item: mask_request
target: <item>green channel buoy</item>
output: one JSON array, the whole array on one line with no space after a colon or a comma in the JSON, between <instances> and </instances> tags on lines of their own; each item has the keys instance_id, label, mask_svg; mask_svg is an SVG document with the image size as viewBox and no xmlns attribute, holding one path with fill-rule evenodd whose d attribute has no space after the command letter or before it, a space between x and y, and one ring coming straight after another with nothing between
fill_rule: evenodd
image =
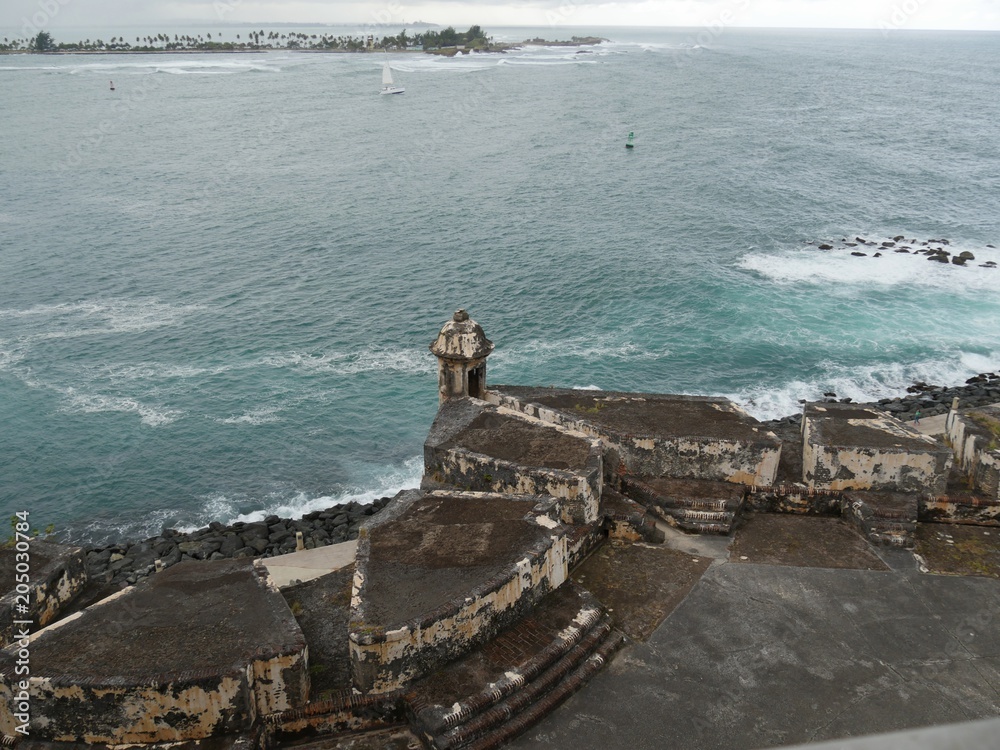
<instances>
[{"instance_id":1,"label":"green channel buoy","mask_svg":"<svg viewBox=\"0 0 1000 750\"><path fill-rule=\"evenodd\" d=\"M634 132L630 131L627 137L627 141L625 145L627 149L631 149L635 147L633 142L634 138Z\"/></svg>"}]
</instances>

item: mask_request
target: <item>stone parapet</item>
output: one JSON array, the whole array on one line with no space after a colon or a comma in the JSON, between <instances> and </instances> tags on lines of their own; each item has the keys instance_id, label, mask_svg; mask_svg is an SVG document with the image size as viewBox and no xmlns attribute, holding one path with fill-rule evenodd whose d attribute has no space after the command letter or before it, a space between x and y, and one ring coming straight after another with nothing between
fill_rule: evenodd
<instances>
[{"instance_id":1,"label":"stone parapet","mask_svg":"<svg viewBox=\"0 0 1000 750\"><path fill-rule=\"evenodd\" d=\"M806 404L803 422L803 481L811 487L833 490L865 490L937 495L944 493L952 460L952 451L934 439L872 408L840 403Z\"/></svg>"},{"instance_id":2,"label":"stone parapet","mask_svg":"<svg viewBox=\"0 0 1000 750\"><path fill-rule=\"evenodd\" d=\"M355 686L363 692L382 693L400 689L481 644L528 612L540 598L566 581L568 552L566 530L555 518L555 503L551 498L519 497L489 493L426 492L404 492L365 529L359 544L351 606L350 639L351 668Z\"/></svg>"},{"instance_id":3,"label":"stone parapet","mask_svg":"<svg viewBox=\"0 0 1000 750\"><path fill-rule=\"evenodd\" d=\"M180 564L34 634L29 643L31 670L24 686L16 670L18 651L14 646L0 652L0 732L13 736L17 723L17 696L23 689L30 697L30 734L34 739L95 744L180 742L248 731L258 717L304 705L309 695L308 655L305 641L286 603L265 572L246 561L224 561Z\"/></svg>"},{"instance_id":4,"label":"stone parapet","mask_svg":"<svg viewBox=\"0 0 1000 750\"><path fill-rule=\"evenodd\" d=\"M601 439L605 449L605 468L636 475L701 479L751 485L769 485L775 483L782 442L754 418L725 398L509 386L496 386L486 397L493 403L519 411L532 417Z\"/></svg>"},{"instance_id":5,"label":"stone parapet","mask_svg":"<svg viewBox=\"0 0 1000 750\"><path fill-rule=\"evenodd\" d=\"M968 477L973 488L982 493L989 499L1000 500L1000 407L992 406L975 409L967 412L950 411L946 424L948 441L955 453L955 461L960 470Z\"/></svg>"},{"instance_id":6,"label":"stone parapet","mask_svg":"<svg viewBox=\"0 0 1000 750\"><path fill-rule=\"evenodd\" d=\"M29 541L21 541L0 550L0 573L4 585L13 586L0 599L0 647L5 647L17 640L21 627L14 627L14 621L32 622L28 629L33 631L46 626L57 618L60 611L82 591L88 580L83 549L77 547L55 544L36 538Z\"/></svg>"},{"instance_id":7,"label":"stone parapet","mask_svg":"<svg viewBox=\"0 0 1000 750\"><path fill-rule=\"evenodd\" d=\"M426 488L449 486L468 491L523 495L547 495L557 499L561 520L566 523L589 524L597 520L602 487L603 460L601 445L593 437L474 399L453 399L443 404L425 442L424 451Z\"/></svg>"}]
</instances>

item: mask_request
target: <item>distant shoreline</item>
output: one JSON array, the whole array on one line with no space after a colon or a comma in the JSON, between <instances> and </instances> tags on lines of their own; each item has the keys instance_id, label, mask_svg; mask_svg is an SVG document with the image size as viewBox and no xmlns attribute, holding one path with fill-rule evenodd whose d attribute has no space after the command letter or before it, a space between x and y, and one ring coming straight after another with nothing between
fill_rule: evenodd
<instances>
[{"instance_id":1,"label":"distant shoreline","mask_svg":"<svg viewBox=\"0 0 1000 750\"><path fill-rule=\"evenodd\" d=\"M459 54L468 54L474 51L478 54L491 53L501 54L528 46L565 47L593 46L611 40L601 37L591 37L579 38L575 37L568 41L548 40L537 38L514 43L495 43L490 48L480 49L460 47L447 47L428 49L364 49L284 47L258 48L236 48L226 49L216 48L194 49L110 49L48 50L41 52L26 49L10 50L0 50L0 55L132 55L221 54L260 54L272 52L318 53L323 54L430 54L442 56L455 56Z\"/></svg>"}]
</instances>

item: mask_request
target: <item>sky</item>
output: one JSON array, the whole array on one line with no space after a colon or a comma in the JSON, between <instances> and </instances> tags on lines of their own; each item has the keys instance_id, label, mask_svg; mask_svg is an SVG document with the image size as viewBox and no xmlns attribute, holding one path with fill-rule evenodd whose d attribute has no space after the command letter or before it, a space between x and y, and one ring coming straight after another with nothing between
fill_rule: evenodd
<instances>
[{"instance_id":1,"label":"sky","mask_svg":"<svg viewBox=\"0 0 1000 750\"><path fill-rule=\"evenodd\" d=\"M204 23L206 29L229 23L265 24L269 22L341 24L411 24L417 20L446 25L518 26L551 27L610 26L767 27L1000 30L1000 0L627 0L617 1L597 0L1 0L0 5L0 28L5 32L31 27L53 31L71 27L130 27L187 22Z\"/></svg>"}]
</instances>

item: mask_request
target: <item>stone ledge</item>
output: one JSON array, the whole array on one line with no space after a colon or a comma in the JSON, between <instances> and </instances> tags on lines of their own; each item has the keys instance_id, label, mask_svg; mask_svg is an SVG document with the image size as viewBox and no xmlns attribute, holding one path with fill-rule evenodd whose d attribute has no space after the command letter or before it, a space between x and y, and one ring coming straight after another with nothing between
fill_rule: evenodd
<instances>
[{"instance_id":1,"label":"stone ledge","mask_svg":"<svg viewBox=\"0 0 1000 750\"><path fill-rule=\"evenodd\" d=\"M782 444L774 433L726 398L507 386L495 386L488 395L491 402L601 439L605 446L605 470L612 473L620 460L631 474L695 478L753 485L769 485L775 481Z\"/></svg>"},{"instance_id":2,"label":"stone ledge","mask_svg":"<svg viewBox=\"0 0 1000 750\"><path fill-rule=\"evenodd\" d=\"M36 633L31 640L31 668L32 736L42 739L110 744L176 742L247 731L258 716L304 704L308 697L307 646L285 602L264 572L245 560L181 564ZM0 651L0 731L11 734L16 649Z\"/></svg>"},{"instance_id":3,"label":"stone ledge","mask_svg":"<svg viewBox=\"0 0 1000 750\"><path fill-rule=\"evenodd\" d=\"M27 543L28 551L18 550L16 545L0 549L0 575L4 585L15 583L20 564L28 567L27 593L20 596L15 588L7 592L0 599L0 649L14 642L17 629L12 622L16 619L33 621L30 631L45 627L56 619L63 608L70 603L85 587L88 579L82 548L55 544L39 539L33 539ZM17 607L27 599L27 612L20 612Z\"/></svg>"},{"instance_id":4,"label":"stone ledge","mask_svg":"<svg viewBox=\"0 0 1000 750\"><path fill-rule=\"evenodd\" d=\"M359 545L353 593L350 632L352 671L355 686L365 692L386 692L400 688L476 646L528 611L540 597L566 580L568 554L566 529L551 517L555 505L553 499L478 493L440 493L402 492L382 519L366 528Z\"/></svg>"}]
</instances>

